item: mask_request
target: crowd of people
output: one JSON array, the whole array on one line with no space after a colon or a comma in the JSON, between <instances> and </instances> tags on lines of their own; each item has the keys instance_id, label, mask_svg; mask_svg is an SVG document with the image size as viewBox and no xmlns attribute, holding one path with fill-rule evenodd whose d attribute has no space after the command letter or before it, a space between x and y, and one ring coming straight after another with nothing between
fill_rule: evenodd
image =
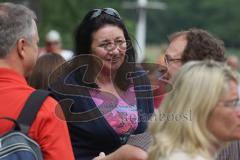
<instances>
[{"instance_id":1,"label":"crowd of people","mask_svg":"<svg viewBox=\"0 0 240 160\"><path fill-rule=\"evenodd\" d=\"M1 105L0 112L0 117L7 117L17 120L28 97L37 89L49 90L52 94L43 103L27 135L38 143L44 159L49 160L65 159L88 160L191 160L216 160L240 159L239 143L240 135L239 82L239 77L237 71L239 66L238 57L232 55L226 59L224 42L204 30L195 28L173 33L169 38L169 44L164 54L163 67L154 69L160 72L157 78L159 82L153 84L152 78L148 74L148 66L136 63L136 52L131 38L120 14L112 8L92 9L87 13L74 32L74 52L63 49L60 34L52 29L46 36L46 46L39 51L38 47L39 37L36 22L37 18L33 11L22 5L10 3L0 3L0 101ZM14 126L6 120L1 120L0 134L7 132ZM167 93L170 85L171 91Z\"/></svg>"}]
</instances>

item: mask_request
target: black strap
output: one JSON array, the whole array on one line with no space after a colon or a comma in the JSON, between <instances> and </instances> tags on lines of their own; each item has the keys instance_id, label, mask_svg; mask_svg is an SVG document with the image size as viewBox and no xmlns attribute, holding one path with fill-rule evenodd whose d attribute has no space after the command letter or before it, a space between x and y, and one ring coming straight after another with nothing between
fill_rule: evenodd
<instances>
[{"instance_id":1,"label":"black strap","mask_svg":"<svg viewBox=\"0 0 240 160\"><path fill-rule=\"evenodd\" d=\"M27 100L17 120L17 121L19 124L22 132L26 134L28 133L29 129L31 126L40 108L47 97L50 93L49 91L43 90L39 89L41 90L37 90L32 93Z\"/></svg>"}]
</instances>

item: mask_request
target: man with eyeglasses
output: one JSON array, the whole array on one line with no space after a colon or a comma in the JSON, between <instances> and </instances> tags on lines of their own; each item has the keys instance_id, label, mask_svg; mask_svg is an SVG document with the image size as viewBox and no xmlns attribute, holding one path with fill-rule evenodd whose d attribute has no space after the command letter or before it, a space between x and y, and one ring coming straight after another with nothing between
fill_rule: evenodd
<instances>
[{"instance_id":1,"label":"man with eyeglasses","mask_svg":"<svg viewBox=\"0 0 240 160\"><path fill-rule=\"evenodd\" d=\"M224 52L225 52L224 43L206 31L205 31L201 29L189 29L189 30L173 33L170 37L170 43L167 49L166 50L164 58L165 65L166 65L168 69L168 73L166 76L167 79L170 79L183 64L193 60L198 60L211 59L222 62L225 61Z\"/></svg>"},{"instance_id":2,"label":"man with eyeglasses","mask_svg":"<svg viewBox=\"0 0 240 160\"><path fill-rule=\"evenodd\" d=\"M225 61L224 53L225 51L224 43L206 31L201 29L191 29L187 30L173 33L169 38L170 42L165 52L164 59L165 66L167 67L167 71L166 74L164 74L163 78L169 80L179 70L182 65L190 61L195 60L213 59L213 60L222 62ZM163 98L163 96L156 96L154 99L154 103L155 109L159 107ZM165 93L161 88L158 92Z\"/></svg>"}]
</instances>

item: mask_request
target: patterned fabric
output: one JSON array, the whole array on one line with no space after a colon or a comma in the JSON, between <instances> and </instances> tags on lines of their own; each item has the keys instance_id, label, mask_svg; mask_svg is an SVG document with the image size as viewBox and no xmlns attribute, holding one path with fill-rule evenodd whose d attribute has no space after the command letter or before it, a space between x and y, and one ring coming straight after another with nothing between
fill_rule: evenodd
<instances>
[{"instance_id":1,"label":"patterned fabric","mask_svg":"<svg viewBox=\"0 0 240 160\"><path fill-rule=\"evenodd\" d=\"M140 148L144 150L145 151L147 151L152 141L152 138L149 132L147 131L145 132L140 134L134 135L130 135L129 140L128 138L127 144L129 144Z\"/></svg>"},{"instance_id":2,"label":"patterned fabric","mask_svg":"<svg viewBox=\"0 0 240 160\"><path fill-rule=\"evenodd\" d=\"M76 159L87 160L93 159L94 157L98 156L100 152L104 152L105 154L109 154L113 152L126 143L129 135L120 135L116 133L103 116L89 121L87 118L91 117L94 118L96 114L98 117L101 113L105 114L113 110L113 108L117 106L118 102L117 97L106 92L102 96L102 93L95 96L97 99L107 100L102 102L101 106L97 107L90 93L94 88L86 85L83 81L83 76L86 70L82 69L72 73L66 78L60 79L60 82L55 85L60 88L61 92L57 92L53 87L52 90L54 97L61 101L65 99L70 99L74 101L71 108L71 112L76 113L84 113L87 111L95 110L104 106L104 111L101 110L97 111L89 116L85 116L86 121L72 122L68 122L68 126L70 134L75 157ZM137 106L138 118L138 122L137 127L133 134L139 134L144 132L147 128L148 121L151 117L154 111L153 106L153 97L151 88L150 83L146 75L140 76L136 73L136 78L133 79L133 87L131 92L134 92ZM131 96L125 96L120 95L125 102L129 103ZM137 73L141 73L142 69L137 69ZM99 93L99 88L94 90ZM83 116L77 116L76 119L77 119ZM61 85L63 84L69 84L67 85ZM73 89L77 88L77 90Z\"/></svg>"},{"instance_id":3,"label":"patterned fabric","mask_svg":"<svg viewBox=\"0 0 240 160\"><path fill-rule=\"evenodd\" d=\"M138 124L138 114L137 110L135 94L129 89L125 94L120 97L122 98L118 98L118 102L117 107L115 107L112 111L105 114L104 115L105 118L110 125L115 131L117 133L120 135L129 134L133 133L136 129ZM97 93L95 91L95 93L91 91L90 93L92 97L94 102L101 112L101 110L104 110L105 105L101 106L103 100L96 98L94 98L96 94L101 94L101 92ZM128 100L125 99L128 98Z\"/></svg>"},{"instance_id":4,"label":"patterned fabric","mask_svg":"<svg viewBox=\"0 0 240 160\"><path fill-rule=\"evenodd\" d=\"M217 158L217 160L240 160L240 141L235 141L231 143L227 146L221 150Z\"/></svg>"}]
</instances>

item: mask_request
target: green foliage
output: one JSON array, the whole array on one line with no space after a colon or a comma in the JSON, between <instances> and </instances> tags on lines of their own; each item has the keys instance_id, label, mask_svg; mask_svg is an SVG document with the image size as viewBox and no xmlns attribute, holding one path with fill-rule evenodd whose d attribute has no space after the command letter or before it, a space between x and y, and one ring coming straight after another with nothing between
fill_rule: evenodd
<instances>
[{"instance_id":1,"label":"green foliage","mask_svg":"<svg viewBox=\"0 0 240 160\"><path fill-rule=\"evenodd\" d=\"M240 1L238 0L178 0L161 0L166 3L168 7L165 11L157 11L149 14L149 19L148 24L153 28L148 30L148 42L153 43L163 42L167 40L167 35L168 35L174 32L186 29L193 27L199 27L207 30L212 33L216 36L224 40L227 47L240 47L240 23L238 22L240 18L240 9L239 11Z\"/></svg>"},{"instance_id":2,"label":"green foliage","mask_svg":"<svg viewBox=\"0 0 240 160\"><path fill-rule=\"evenodd\" d=\"M240 0L148 0L149 2L154 1L164 2L167 6L167 10L149 10L147 13L147 44L158 44L166 42L168 34L193 27L199 27L207 30L216 36L224 40L227 47L236 48L240 48L240 23L238 22L240 19L240 12L239 8L240 4ZM111 7L118 10L127 26L133 38L135 34L135 27L138 16L136 10L129 10L122 8L123 1L128 1L135 2L138 0L62 0L0 0L0 2L4 2L9 1L19 3L29 4L38 13L39 21L40 45L43 46L45 35L50 29L56 29L61 33L65 49L66 48L72 48L72 38L76 27L80 22L85 14L91 9L96 8Z\"/></svg>"},{"instance_id":3,"label":"green foliage","mask_svg":"<svg viewBox=\"0 0 240 160\"><path fill-rule=\"evenodd\" d=\"M40 9L41 9L39 30L40 34L41 43L39 44L43 45L44 41L45 35L50 29L54 29L58 30L61 34L63 41L64 47L67 48L72 48L73 46L73 42L72 42L74 31L76 27L81 21L86 13L90 10L96 8L100 8L109 7L116 8L120 13L124 12L119 1L99 0L90 0L92 1L86 0L68 0L70 1L62 0L41 0L41 5ZM126 24L129 30L133 30L134 28L134 22L127 19Z\"/></svg>"}]
</instances>

